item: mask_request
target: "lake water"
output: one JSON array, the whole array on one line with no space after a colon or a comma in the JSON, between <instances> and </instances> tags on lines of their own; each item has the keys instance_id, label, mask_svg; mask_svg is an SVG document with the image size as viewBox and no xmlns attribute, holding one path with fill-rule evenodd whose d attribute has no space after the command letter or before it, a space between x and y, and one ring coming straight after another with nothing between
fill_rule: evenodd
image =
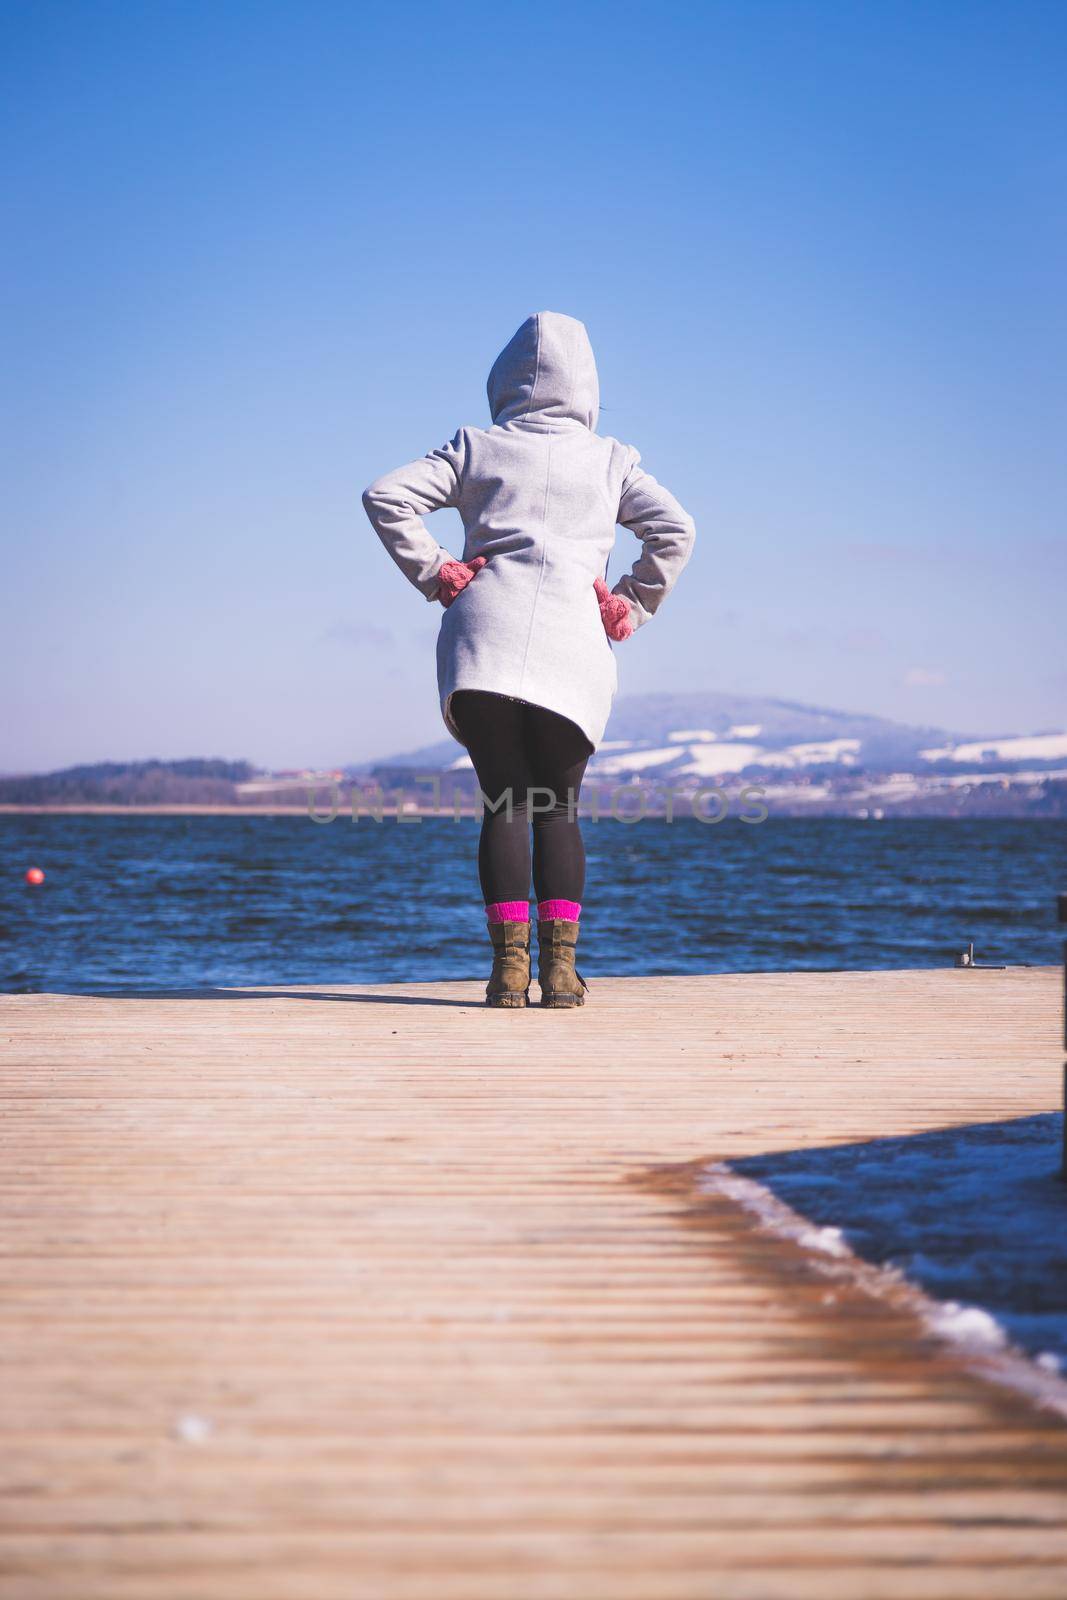
<instances>
[{"instance_id":1,"label":"lake water","mask_svg":"<svg viewBox=\"0 0 1067 1600\"><path fill-rule=\"evenodd\" d=\"M306 817L158 817L120 816L0 817L0 990L14 991L376 982L485 977L488 947L475 869L477 823L434 816L418 822L315 823ZM1067 887L1067 823L1055 821L773 819L754 827L732 818L712 827L689 818L674 822L584 823L589 862L581 955L585 975L812 969L943 967L972 939L979 962L1051 964L1061 959L1062 933L1055 921L1056 894ZM30 865L43 867L47 881L36 889L24 885Z\"/></svg>"}]
</instances>

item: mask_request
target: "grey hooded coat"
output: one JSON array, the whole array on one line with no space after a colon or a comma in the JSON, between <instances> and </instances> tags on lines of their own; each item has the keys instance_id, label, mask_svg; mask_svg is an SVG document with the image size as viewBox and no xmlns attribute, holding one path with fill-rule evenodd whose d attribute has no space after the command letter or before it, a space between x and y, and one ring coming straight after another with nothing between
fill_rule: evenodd
<instances>
[{"instance_id":1,"label":"grey hooded coat","mask_svg":"<svg viewBox=\"0 0 1067 1600\"><path fill-rule=\"evenodd\" d=\"M457 507L465 530L463 562L482 556L488 561L443 613L437 648L438 689L444 722L458 740L449 705L454 691L471 689L505 694L559 713L578 724L595 748L602 738L618 680L613 650L602 623L593 581L605 575L618 523L632 530L643 543L639 558L613 589L629 603L635 629L655 613L690 557L695 532L693 521L673 497L640 467L637 449L596 433L600 389L594 357L584 324L560 313L542 312L527 318L495 361L488 382L491 428L462 427L449 443L375 481L362 496L368 516L393 560L429 601L437 599L439 569L454 557L437 543L422 516L441 507Z\"/></svg>"}]
</instances>

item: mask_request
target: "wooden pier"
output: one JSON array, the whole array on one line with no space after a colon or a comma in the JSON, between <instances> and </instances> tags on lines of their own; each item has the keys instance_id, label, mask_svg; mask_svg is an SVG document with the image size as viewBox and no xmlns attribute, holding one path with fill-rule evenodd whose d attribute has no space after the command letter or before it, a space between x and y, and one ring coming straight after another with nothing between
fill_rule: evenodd
<instances>
[{"instance_id":1,"label":"wooden pier","mask_svg":"<svg viewBox=\"0 0 1067 1600\"><path fill-rule=\"evenodd\" d=\"M1047 969L598 980L583 1012L488 1012L476 984L122 997L6 996L0 1002L4 1275L0 1319L0 1597L24 1600L1059 1600L1067 1594L1067 1422L972 1372L905 1308L848 1289L829 1295L797 1246L762 1232L747 1211L701 1189L703 1163L1058 1110L1061 1095L1060 974Z\"/></svg>"}]
</instances>

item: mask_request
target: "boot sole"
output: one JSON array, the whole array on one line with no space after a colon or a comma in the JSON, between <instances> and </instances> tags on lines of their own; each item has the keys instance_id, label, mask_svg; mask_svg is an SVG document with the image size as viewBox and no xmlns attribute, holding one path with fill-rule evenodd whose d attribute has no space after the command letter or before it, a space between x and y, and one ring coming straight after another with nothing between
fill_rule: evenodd
<instances>
[{"instance_id":1,"label":"boot sole","mask_svg":"<svg viewBox=\"0 0 1067 1600\"><path fill-rule=\"evenodd\" d=\"M553 1009L569 1009L579 1007L584 1004L584 996L563 995L561 996L542 997L540 1003L542 1007Z\"/></svg>"},{"instance_id":2,"label":"boot sole","mask_svg":"<svg viewBox=\"0 0 1067 1600\"><path fill-rule=\"evenodd\" d=\"M487 997L486 1005L492 1008L504 1008L513 1009L526 1007L528 1003L527 997L523 995L501 995L503 996Z\"/></svg>"}]
</instances>

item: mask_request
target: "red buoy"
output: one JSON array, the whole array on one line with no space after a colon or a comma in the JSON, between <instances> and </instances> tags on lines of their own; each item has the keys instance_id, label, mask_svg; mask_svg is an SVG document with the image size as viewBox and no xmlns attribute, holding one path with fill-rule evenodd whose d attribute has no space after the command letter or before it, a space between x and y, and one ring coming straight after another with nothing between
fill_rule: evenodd
<instances>
[{"instance_id":1,"label":"red buoy","mask_svg":"<svg viewBox=\"0 0 1067 1600\"><path fill-rule=\"evenodd\" d=\"M25 880L28 885L39 885L45 881L45 874L43 870L38 867L30 867L25 874Z\"/></svg>"}]
</instances>

